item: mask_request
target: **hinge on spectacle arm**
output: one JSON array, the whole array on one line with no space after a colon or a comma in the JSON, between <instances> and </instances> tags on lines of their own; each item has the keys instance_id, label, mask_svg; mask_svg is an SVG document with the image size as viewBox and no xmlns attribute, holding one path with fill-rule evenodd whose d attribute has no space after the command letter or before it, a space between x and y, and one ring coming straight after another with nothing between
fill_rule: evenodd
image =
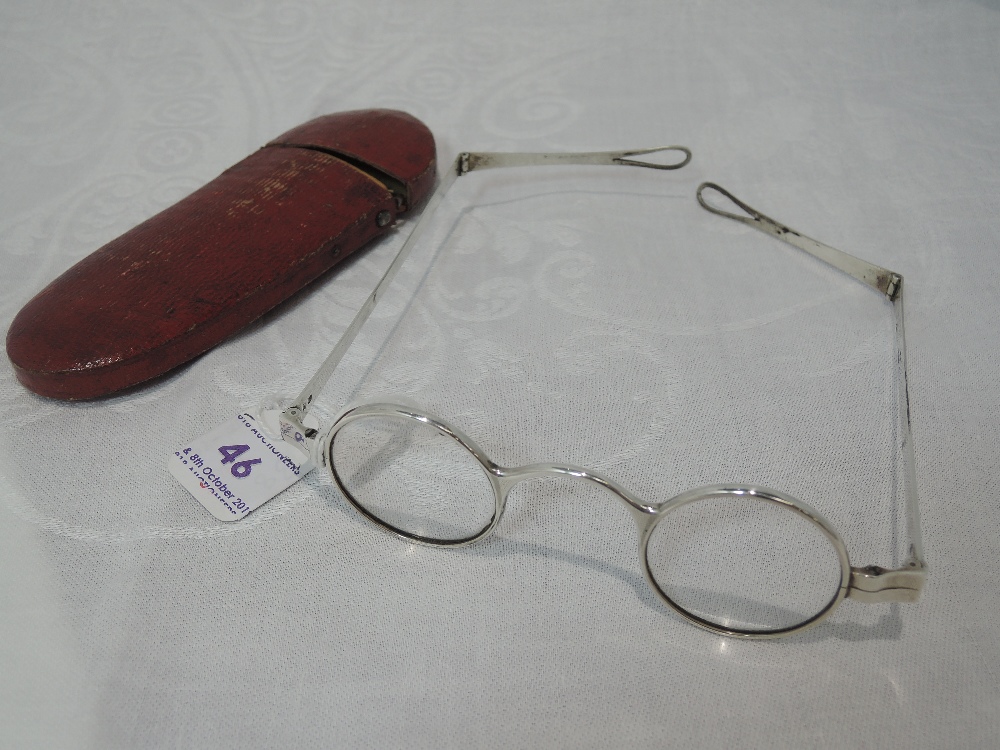
<instances>
[{"instance_id":1,"label":"hinge on spectacle arm","mask_svg":"<svg viewBox=\"0 0 1000 750\"><path fill-rule=\"evenodd\" d=\"M906 602L910 603L918 601L926 576L926 567L921 563L911 563L908 567L897 569L887 569L876 566L869 566L851 569L851 576L847 597L864 602Z\"/></svg>"},{"instance_id":2,"label":"hinge on spectacle arm","mask_svg":"<svg viewBox=\"0 0 1000 750\"><path fill-rule=\"evenodd\" d=\"M885 282L884 292L890 301L895 301L901 289L903 281L902 276L894 272L890 272Z\"/></svg>"}]
</instances>

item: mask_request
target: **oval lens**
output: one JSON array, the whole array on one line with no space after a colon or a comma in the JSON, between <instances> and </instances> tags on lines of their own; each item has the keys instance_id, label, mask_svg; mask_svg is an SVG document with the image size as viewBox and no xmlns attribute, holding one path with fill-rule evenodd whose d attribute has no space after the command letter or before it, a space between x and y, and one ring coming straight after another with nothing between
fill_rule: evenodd
<instances>
[{"instance_id":1,"label":"oval lens","mask_svg":"<svg viewBox=\"0 0 1000 750\"><path fill-rule=\"evenodd\" d=\"M646 551L649 570L658 587L675 605L700 619L727 631L762 634L792 629L813 619L837 599L842 579L841 561L833 542L815 521L788 506L754 495L709 495L667 512L651 533Z\"/></svg>"},{"instance_id":2,"label":"oval lens","mask_svg":"<svg viewBox=\"0 0 1000 750\"><path fill-rule=\"evenodd\" d=\"M456 542L475 537L492 522L496 504L493 487L477 459L452 437L421 421L400 416L369 416L348 423L333 437L329 456L334 477L355 503L384 524L404 535L427 541Z\"/></svg>"}]
</instances>

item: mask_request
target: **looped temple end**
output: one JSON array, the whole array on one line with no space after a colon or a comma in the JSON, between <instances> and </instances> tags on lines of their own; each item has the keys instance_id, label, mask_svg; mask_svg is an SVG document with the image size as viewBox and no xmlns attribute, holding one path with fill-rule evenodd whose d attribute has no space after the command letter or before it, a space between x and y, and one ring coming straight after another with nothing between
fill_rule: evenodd
<instances>
[{"instance_id":1,"label":"looped temple end","mask_svg":"<svg viewBox=\"0 0 1000 750\"><path fill-rule=\"evenodd\" d=\"M692 152L687 147L674 145L674 146L659 147L625 152L614 158L614 162L622 165L644 167L653 169L670 170L678 169L687 165L690 161L692 157ZM684 154L684 159L678 163L664 164L637 159L630 159L625 157L644 155L663 152L666 151L678 151Z\"/></svg>"},{"instance_id":2,"label":"looped temple end","mask_svg":"<svg viewBox=\"0 0 1000 750\"><path fill-rule=\"evenodd\" d=\"M699 204L705 209L715 214L743 222L754 220L759 221L766 218L757 211L737 198L723 187L711 182L704 182L697 187L696 196ZM722 195L744 211L746 215L736 214L710 205L703 196L705 189L710 189Z\"/></svg>"}]
</instances>

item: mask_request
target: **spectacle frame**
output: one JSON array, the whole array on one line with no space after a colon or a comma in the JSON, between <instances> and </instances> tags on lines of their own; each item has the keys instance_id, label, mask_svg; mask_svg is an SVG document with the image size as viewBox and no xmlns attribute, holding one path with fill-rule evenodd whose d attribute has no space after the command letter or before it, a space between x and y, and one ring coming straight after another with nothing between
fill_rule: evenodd
<instances>
[{"instance_id":1,"label":"spectacle frame","mask_svg":"<svg viewBox=\"0 0 1000 750\"><path fill-rule=\"evenodd\" d=\"M708 211L741 222L773 236L841 270L887 298L892 304L896 332L897 448L903 464L902 480L909 540L906 562L902 568L888 569L875 566L851 567L846 545L830 523L811 506L787 494L754 485L722 484L692 489L662 503L644 503L615 482L594 471L570 465L538 464L511 468L497 465L463 431L419 409L393 404L373 404L354 408L341 416L321 441L320 456L340 490L365 517L408 541L435 546L465 546L491 535L502 517L509 492L519 481L542 476L560 476L587 480L613 493L631 513L638 528L640 563L647 582L668 606L695 625L722 635L749 638L769 638L792 634L816 625L831 614L845 597L864 602L917 602L926 576L921 543L906 366L902 276L816 241L758 212L715 183L702 183L695 194L700 205ZM766 627L752 626L723 617L712 618L679 599L650 560L651 547L662 535L657 533L665 519L678 518L701 502L752 503L757 522L777 511L785 522L803 523L830 546L837 570L831 594L815 604L815 610L790 622L769 623ZM492 492L492 513L480 527L448 537L417 532L357 497L358 492L338 469L337 438L359 425L376 423L384 434L387 422L420 425L427 433L450 441L474 461ZM682 146L635 151L564 154L506 153L463 153L458 156L411 233L383 277L331 353L295 402L283 412L282 420L302 429L302 419L425 227L428 220L456 179L473 171L491 168L574 164L635 166L674 170L688 164L691 152ZM671 149L685 155L682 161L666 165L630 158ZM705 191L716 191L742 210L743 215L717 208L706 201ZM788 571L764 567L759 576L781 582L788 579ZM401 450L400 435L390 435L391 451ZM375 464L386 458L374 450ZM317 432L302 430L312 439Z\"/></svg>"}]
</instances>

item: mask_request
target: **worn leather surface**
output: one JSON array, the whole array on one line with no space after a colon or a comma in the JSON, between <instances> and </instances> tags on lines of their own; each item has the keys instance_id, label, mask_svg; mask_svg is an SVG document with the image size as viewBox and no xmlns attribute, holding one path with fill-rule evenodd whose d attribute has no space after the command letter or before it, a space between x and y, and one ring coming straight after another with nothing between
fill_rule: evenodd
<instances>
[{"instance_id":1,"label":"worn leather surface","mask_svg":"<svg viewBox=\"0 0 1000 750\"><path fill-rule=\"evenodd\" d=\"M411 116L389 110L359 111L317 118L243 160L200 189L112 241L73 266L33 298L15 318L8 332L7 350L20 382L38 394L59 398L84 399L106 395L159 376L226 339L388 229L399 209L422 200L434 180L434 139L424 125ZM390 175L407 189L406 200L397 202L386 185L325 149L347 152L353 160Z\"/></svg>"}]
</instances>

